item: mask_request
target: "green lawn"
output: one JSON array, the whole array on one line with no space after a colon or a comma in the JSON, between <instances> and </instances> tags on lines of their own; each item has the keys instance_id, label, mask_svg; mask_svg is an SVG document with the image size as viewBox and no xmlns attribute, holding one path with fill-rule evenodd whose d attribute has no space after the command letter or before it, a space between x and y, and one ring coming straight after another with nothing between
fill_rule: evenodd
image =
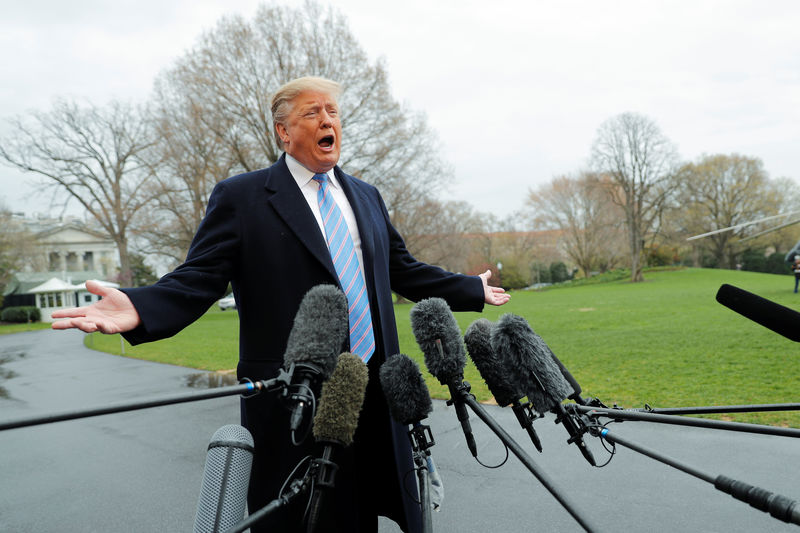
<instances>
[{"instance_id":1,"label":"green lawn","mask_svg":"<svg viewBox=\"0 0 800 533\"><path fill-rule=\"evenodd\" d=\"M646 273L646 283L633 284L624 281L555 288L540 292L516 291L507 306L487 308L484 313L456 313L462 331L480 315L493 320L508 312L524 316L581 383L585 396L597 396L607 405L615 403L625 407L640 407L647 403L654 407L799 402L794 386L800 381L800 345L756 324L717 303L714 297L721 283L729 283L800 311L800 295L794 295L792 277L736 271L688 269ZM132 348L126 345L126 355L209 370L234 369L237 359L238 315L213 308L203 318L173 338ZM401 350L424 366L422 355L411 332L408 316L413 304L396 305ZM792 413L772 413L726 417L737 420L800 427L800 415ZM478 400L488 401L491 397L473 365L469 363L464 374ZM121 345L118 336L91 335L87 341L99 349L119 354ZM445 388L427 374L432 397L448 398Z\"/></svg>"},{"instance_id":2,"label":"green lawn","mask_svg":"<svg viewBox=\"0 0 800 533\"><path fill-rule=\"evenodd\" d=\"M0 335L7 334L44 329L48 329L51 325L48 323L37 322L33 323L0 323Z\"/></svg>"}]
</instances>

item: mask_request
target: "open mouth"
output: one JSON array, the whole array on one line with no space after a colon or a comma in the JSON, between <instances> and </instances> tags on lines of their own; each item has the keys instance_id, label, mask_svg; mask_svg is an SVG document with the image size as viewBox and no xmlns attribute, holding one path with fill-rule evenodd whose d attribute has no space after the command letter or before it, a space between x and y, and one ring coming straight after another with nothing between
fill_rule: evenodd
<instances>
[{"instance_id":1,"label":"open mouth","mask_svg":"<svg viewBox=\"0 0 800 533\"><path fill-rule=\"evenodd\" d=\"M332 147L334 143L334 139L333 135L330 135L323 137L318 141L318 145L322 148L327 149Z\"/></svg>"}]
</instances>

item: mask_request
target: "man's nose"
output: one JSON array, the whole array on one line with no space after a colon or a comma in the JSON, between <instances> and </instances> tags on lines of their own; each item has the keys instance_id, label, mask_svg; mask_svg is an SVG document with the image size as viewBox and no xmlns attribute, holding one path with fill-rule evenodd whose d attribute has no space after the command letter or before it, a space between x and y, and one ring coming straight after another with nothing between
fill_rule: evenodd
<instances>
[{"instance_id":1,"label":"man's nose","mask_svg":"<svg viewBox=\"0 0 800 533\"><path fill-rule=\"evenodd\" d=\"M326 111L322 111L321 116L321 126L324 127L332 127L333 121L333 117Z\"/></svg>"}]
</instances>

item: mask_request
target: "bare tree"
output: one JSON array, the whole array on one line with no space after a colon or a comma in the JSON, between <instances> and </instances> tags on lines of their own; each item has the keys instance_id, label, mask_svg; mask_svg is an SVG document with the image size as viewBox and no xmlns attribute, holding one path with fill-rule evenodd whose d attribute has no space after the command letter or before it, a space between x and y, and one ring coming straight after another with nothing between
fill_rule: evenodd
<instances>
[{"instance_id":1,"label":"bare tree","mask_svg":"<svg viewBox=\"0 0 800 533\"><path fill-rule=\"evenodd\" d=\"M142 253L157 254L175 263L180 263L185 257L195 233L206 211L208 197L215 184L229 175L236 164L231 151L227 149L222 138L218 134L206 127L201 111L192 101L175 92L173 86L158 82L155 89L152 115L156 142L152 148L146 152L146 159L152 171L154 178L149 185L154 201L146 208L147 216L139 217L136 224L137 243Z\"/></svg>"},{"instance_id":2,"label":"bare tree","mask_svg":"<svg viewBox=\"0 0 800 533\"><path fill-rule=\"evenodd\" d=\"M678 155L673 145L662 133L655 122L642 115L634 113L623 113L605 121L598 129L592 149L592 160L595 170L610 177L613 185L607 189L612 201L623 209L628 236L631 270L631 282L643 281L642 270L642 254L646 237L657 228L667 196L673 191L670 183Z\"/></svg>"},{"instance_id":3,"label":"bare tree","mask_svg":"<svg viewBox=\"0 0 800 533\"><path fill-rule=\"evenodd\" d=\"M270 4L262 5L251 22L240 17L226 17L214 29L203 34L196 45L159 77L159 86L182 98L198 115L198 119L226 148L237 169L248 171L267 166L277 160L281 152L276 141L269 106L272 94L283 83L299 76L316 75L336 80L342 84L343 92L339 100L344 140L340 164L346 171L381 188L392 216L436 194L452 179L452 171L438 158L438 143L423 115L412 112L392 99L384 62L371 62L349 29L343 16L331 8L324 8L312 1L298 9Z\"/></svg>"},{"instance_id":4,"label":"bare tree","mask_svg":"<svg viewBox=\"0 0 800 533\"><path fill-rule=\"evenodd\" d=\"M620 229L623 224L624 213L617 205L610 201L608 190L611 186L607 178L588 172L583 172L578 177L562 176L553 178L549 184L542 185L537 191L530 190L526 202L528 213L534 227L538 229L559 229L562 233L562 241L565 252L577 267L581 269L587 278L593 270L603 271L613 266L619 258L620 242Z\"/></svg>"},{"instance_id":5,"label":"bare tree","mask_svg":"<svg viewBox=\"0 0 800 533\"><path fill-rule=\"evenodd\" d=\"M25 227L21 220L15 217L13 213L4 205L0 203L0 305L2 305L2 294L4 289L13 276L35 262L37 255L35 250L34 237Z\"/></svg>"},{"instance_id":6,"label":"bare tree","mask_svg":"<svg viewBox=\"0 0 800 533\"><path fill-rule=\"evenodd\" d=\"M73 102L61 100L56 102L50 112L32 112L28 116L11 119L12 133L0 143L0 159L22 171L34 173L44 178L42 186L55 188L65 204L72 199L77 200L112 239L118 248L120 265L120 283L126 286L130 283L130 269L128 245L130 224L139 211L150 199L146 192L148 183L152 177L146 166L141 163L139 156L153 144L147 121L139 108L115 101L104 107L92 105L81 106Z\"/></svg>"},{"instance_id":7,"label":"bare tree","mask_svg":"<svg viewBox=\"0 0 800 533\"><path fill-rule=\"evenodd\" d=\"M783 214L794 214L779 220L780 224L767 224L759 227L758 233L752 236L759 243L767 247L773 247L777 252L787 253L797 241L800 233L800 225L796 222L799 218L797 212L800 207L800 187L794 179L784 177L770 179L768 187L768 200L774 207L768 211Z\"/></svg>"},{"instance_id":8,"label":"bare tree","mask_svg":"<svg viewBox=\"0 0 800 533\"><path fill-rule=\"evenodd\" d=\"M695 235L748 222L779 213L782 207L781 195L788 195L788 190L772 183L764 169L761 160L736 154L728 155L719 154L702 156L697 161L683 165L678 173L681 203L680 218L681 226L686 234ZM749 235L753 235L761 228L752 225L714 234L697 241L699 245L710 253L718 266L729 268L734 266L739 240Z\"/></svg>"},{"instance_id":9,"label":"bare tree","mask_svg":"<svg viewBox=\"0 0 800 533\"><path fill-rule=\"evenodd\" d=\"M479 217L468 203L455 201L443 202L433 199L426 199L416 205L412 205L409 210L398 210L392 222L402 232L407 247L417 259L454 271L462 271L466 268L468 257L468 250L464 245L464 237L467 233L479 231L482 225Z\"/></svg>"}]
</instances>

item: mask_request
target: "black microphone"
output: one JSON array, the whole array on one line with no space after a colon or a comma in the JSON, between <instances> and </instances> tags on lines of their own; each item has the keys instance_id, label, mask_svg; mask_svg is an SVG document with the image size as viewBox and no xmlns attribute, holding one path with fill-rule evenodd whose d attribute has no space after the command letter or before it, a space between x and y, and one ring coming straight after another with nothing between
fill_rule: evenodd
<instances>
[{"instance_id":1,"label":"black microphone","mask_svg":"<svg viewBox=\"0 0 800 533\"><path fill-rule=\"evenodd\" d=\"M411 442L418 480L418 484L422 514L422 532L432 531L431 506L439 507L443 493L441 484L431 480L438 479L429 450L435 443L429 426L420 423L433 409L428 388L417 364L406 355L401 353L388 358L380 367L379 377L391 416L397 422L406 426L411 425L408 435ZM438 502L432 503L431 486L436 484L440 489Z\"/></svg>"},{"instance_id":2,"label":"black microphone","mask_svg":"<svg viewBox=\"0 0 800 533\"><path fill-rule=\"evenodd\" d=\"M331 459L335 449L351 446L358 423L359 415L363 405L368 379L368 370L366 365L359 357L346 352L339 355L337 364L329 380L322 385L319 409L314 417L313 434L317 442L324 444L322 457L312 460L316 474L307 527L307 531L312 532L316 527L321 509L324 490L333 488L338 467Z\"/></svg>"},{"instance_id":3,"label":"black microphone","mask_svg":"<svg viewBox=\"0 0 800 533\"><path fill-rule=\"evenodd\" d=\"M473 456L477 458L477 448L472 432L462 394L468 394L468 384L463 383L463 370L466 363L463 341L459 327L447 303L442 298L431 298L418 302L410 312L412 331L424 355L425 364L432 375L449 388L452 402L456 410L457 417L461 424L469 449Z\"/></svg>"},{"instance_id":4,"label":"black microphone","mask_svg":"<svg viewBox=\"0 0 800 533\"><path fill-rule=\"evenodd\" d=\"M292 413L290 419L290 430L294 433L301 425L306 408L314 403L314 392L321 382L328 379L336 366L338 357L348 337L349 323L347 300L343 292L333 285L317 285L308 291L301 302L290 333L284 358L284 368L292 374L292 392L287 392Z\"/></svg>"},{"instance_id":5,"label":"black microphone","mask_svg":"<svg viewBox=\"0 0 800 533\"><path fill-rule=\"evenodd\" d=\"M514 370L518 385L532 403L538 412L543 413L551 410L573 391L553 360L550 350L541 338L535 334L523 317L512 314L504 314L497 322L491 336L492 346L505 367Z\"/></svg>"},{"instance_id":6,"label":"black microphone","mask_svg":"<svg viewBox=\"0 0 800 533\"><path fill-rule=\"evenodd\" d=\"M392 418L403 425L411 425L417 423L426 418L433 408L428 389L420 370L417 364L405 354L400 353L390 357L381 365L379 376L380 381Z\"/></svg>"},{"instance_id":7,"label":"black microphone","mask_svg":"<svg viewBox=\"0 0 800 533\"><path fill-rule=\"evenodd\" d=\"M566 410L561 402L571 395L576 393L562 373L552 352L541 337L532 330L525 319L517 315L505 314L497 321L491 338L493 347L504 366L518 370L513 374L519 386L526 394L536 410L540 413L550 411L556 415L556 423L562 423L569 433L568 443L576 443L584 457L592 466L596 466L596 461L582 438L584 429Z\"/></svg>"},{"instance_id":8,"label":"black microphone","mask_svg":"<svg viewBox=\"0 0 800 533\"><path fill-rule=\"evenodd\" d=\"M244 516L249 481L253 459L254 441L247 429L238 425L226 425L217 430L212 437L208 449L200 497L198 503L193 533L216 533L224 531L240 522Z\"/></svg>"},{"instance_id":9,"label":"black microphone","mask_svg":"<svg viewBox=\"0 0 800 533\"><path fill-rule=\"evenodd\" d=\"M716 295L716 300L723 305L751 320L793 341L800 342L800 314L796 311L744 290L724 283L719 289Z\"/></svg>"},{"instance_id":10,"label":"black microphone","mask_svg":"<svg viewBox=\"0 0 800 533\"><path fill-rule=\"evenodd\" d=\"M464 338L468 353L498 404L502 407L510 405L522 428L525 429L538 451L542 452L541 442L532 426L532 420L538 417L532 411L530 402L521 403L520 399L526 395L520 390L515 379L510 375L509 367L503 364L496 355L491 343L491 337L494 326L489 320L482 318L473 322L466 330Z\"/></svg>"},{"instance_id":11,"label":"black microphone","mask_svg":"<svg viewBox=\"0 0 800 533\"><path fill-rule=\"evenodd\" d=\"M409 432L409 437L414 451L423 451L427 453L427 449L435 444L429 426L422 425L421 421L426 418L433 408L428 388L417 364L405 354L400 353L388 358L381 366L379 374L380 383L392 418L400 424L413 427Z\"/></svg>"}]
</instances>

